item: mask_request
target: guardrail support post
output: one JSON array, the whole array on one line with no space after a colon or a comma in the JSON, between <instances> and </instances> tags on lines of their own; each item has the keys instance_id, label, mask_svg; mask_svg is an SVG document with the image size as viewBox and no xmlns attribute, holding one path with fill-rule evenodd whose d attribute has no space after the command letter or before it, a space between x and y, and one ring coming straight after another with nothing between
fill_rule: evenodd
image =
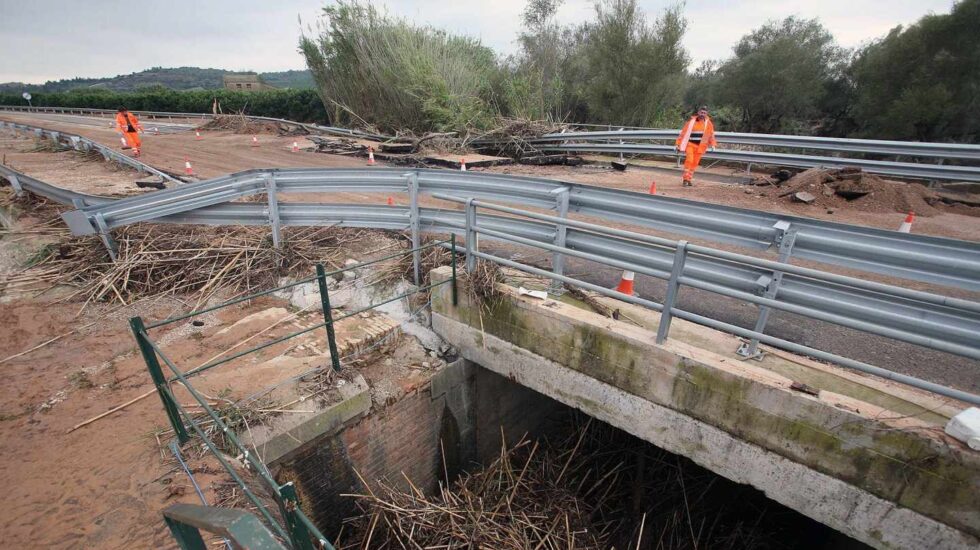
<instances>
[{"instance_id":1,"label":"guardrail support post","mask_svg":"<svg viewBox=\"0 0 980 550\"><path fill-rule=\"evenodd\" d=\"M624 154L621 149L619 154L619 158L620 162L624 162ZM621 138L619 141L619 145L621 146L625 143L624 142ZM625 128L621 128L620 127L619 132L621 132L625 131Z\"/></svg>"},{"instance_id":2,"label":"guardrail support post","mask_svg":"<svg viewBox=\"0 0 980 550\"><path fill-rule=\"evenodd\" d=\"M10 173L12 174L6 175L4 176L10 183L15 192L15 196L19 196L23 194L24 190L18 179L17 175Z\"/></svg>"},{"instance_id":3,"label":"guardrail support post","mask_svg":"<svg viewBox=\"0 0 980 550\"><path fill-rule=\"evenodd\" d=\"M273 244L276 249L281 248L281 233L280 218L277 195L277 188L275 178L273 174L268 174L265 176L268 204L268 215L272 231Z\"/></svg>"},{"instance_id":4,"label":"guardrail support post","mask_svg":"<svg viewBox=\"0 0 980 550\"><path fill-rule=\"evenodd\" d=\"M473 203L474 199L470 198L466 200L465 209L465 229L466 255L465 268L467 272L472 272L475 270L476 256L473 254L478 251L479 245L478 241L479 237L475 229L476 221L476 207Z\"/></svg>"},{"instance_id":5,"label":"guardrail support post","mask_svg":"<svg viewBox=\"0 0 980 550\"><path fill-rule=\"evenodd\" d=\"M335 371L340 371L341 369L339 354L336 344L336 340L331 308L326 280L326 273L323 265L318 263L316 266L317 277L327 336L332 365Z\"/></svg>"},{"instance_id":6,"label":"guardrail support post","mask_svg":"<svg viewBox=\"0 0 980 550\"><path fill-rule=\"evenodd\" d=\"M451 259L452 281L452 304L454 307L458 305L457 265L456 235L453 232L450 237L451 245Z\"/></svg>"},{"instance_id":7,"label":"guardrail support post","mask_svg":"<svg viewBox=\"0 0 980 550\"><path fill-rule=\"evenodd\" d=\"M667 289L657 333L656 340L656 344L661 344L666 340L669 330L672 318L671 310L675 304L679 288L679 278L682 274L686 260L688 241L682 240L678 242L676 249L670 277L668 281Z\"/></svg>"},{"instance_id":8,"label":"guardrail support post","mask_svg":"<svg viewBox=\"0 0 980 550\"><path fill-rule=\"evenodd\" d=\"M788 225L780 240L778 262L787 263L791 256L797 233L795 229L789 229ZM761 359L763 355L758 349L759 339L753 339L748 343L743 342L735 352L744 359ZM764 298L774 299L778 292L783 275L783 271L773 271L773 275L766 286L763 294ZM758 318L754 328L755 332L763 333L772 309L767 306L760 306Z\"/></svg>"},{"instance_id":9,"label":"guardrail support post","mask_svg":"<svg viewBox=\"0 0 980 550\"><path fill-rule=\"evenodd\" d=\"M102 213L96 213L95 218L99 236L107 250L113 263L117 260L117 247L115 241L112 239L110 231L105 221Z\"/></svg>"},{"instance_id":10,"label":"guardrail support post","mask_svg":"<svg viewBox=\"0 0 980 550\"><path fill-rule=\"evenodd\" d=\"M566 187L554 191L556 198L556 208L558 216L563 219L567 218L569 205L570 190ZM554 252L552 259L552 270L555 275L564 275L565 256L559 252ZM556 224L556 230L553 245L564 248L566 243L567 226L563 224ZM563 284L558 279L552 279L550 291L552 294L561 295L564 291Z\"/></svg>"},{"instance_id":11,"label":"guardrail support post","mask_svg":"<svg viewBox=\"0 0 980 550\"><path fill-rule=\"evenodd\" d=\"M280 499L283 503L283 507L285 511L284 516L291 541L293 550L315 550L312 540L311 534L304 524L299 518L297 514L299 504L293 483L289 482L279 487Z\"/></svg>"},{"instance_id":12,"label":"guardrail support post","mask_svg":"<svg viewBox=\"0 0 980 550\"><path fill-rule=\"evenodd\" d=\"M421 285L421 276L420 272L421 256L421 252L419 249L421 245L420 230L420 215L418 198L419 192L418 176L417 172L412 172L407 175L407 182L409 197L409 215L411 243L413 248L413 269L414 281L417 286Z\"/></svg>"},{"instance_id":13,"label":"guardrail support post","mask_svg":"<svg viewBox=\"0 0 980 550\"><path fill-rule=\"evenodd\" d=\"M176 404L171 401L169 394L165 389L167 383L156 354L153 348L146 340L146 328L141 317L137 316L130 318L130 326L158 393L163 403L167 415L180 443L185 443L189 438L180 416Z\"/></svg>"}]
</instances>

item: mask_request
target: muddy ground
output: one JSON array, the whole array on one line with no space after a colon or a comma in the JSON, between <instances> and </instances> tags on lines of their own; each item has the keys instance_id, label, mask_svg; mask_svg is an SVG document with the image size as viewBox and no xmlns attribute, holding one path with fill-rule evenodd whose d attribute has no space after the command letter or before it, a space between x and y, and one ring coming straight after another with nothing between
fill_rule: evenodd
<instances>
[{"instance_id":1,"label":"muddy ground","mask_svg":"<svg viewBox=\"0 0 980 550\"><path fill-rule=\"evenodd\" d=\"M128 324L130 317L140 315L149 321L163 319L194 308L198 295L154 296L128 305L64 301L69 289L53 288L37 296L0 295L0 324L8 328L0 342L0 366L6 375L0 383L0 442L6 458L0 462L0 481L7 489L7 511L0 523L5 548L174 548L174 543L161 518L161 510L174 502L201 502L167 446L173 435L158 398L154 393L100 420L71 431L74 426L147 393L153 386ZM212 369L194 380L195 386L217 409L278 384L283 386L242 407L261 419L273 420L291 399L303 398L307 406L329 399L343 379L329 374L324 330L316 330ZM173 362L185 370L322 322L319 307L303 309L278 297L265 297L154 330L150 333ZM412 337L401 333L401 320L373 311L338 322L337 335L344 366L369 379L378 408L422 383L442 364ZM216 460L192 440L182 451L209 504L240 505L246 504ZM25 240L41 219L27 213L0 240L0 257L13 258L12 248L30 246ZM352 259L366 259L393 239L377 231L347 250ZM178 387L174 395L193 413L203 412L190 395ZM354 282L340 281L335 289L340 295ZM8 262L7 271L23 269L17 262ZM292 378L312 370L318 374L297 380ZM350 310L364 305L351 298ZM353 281L370 277L364 272ZM230 296L220 295L212 303Z\"/></svg>"}]
</instances>

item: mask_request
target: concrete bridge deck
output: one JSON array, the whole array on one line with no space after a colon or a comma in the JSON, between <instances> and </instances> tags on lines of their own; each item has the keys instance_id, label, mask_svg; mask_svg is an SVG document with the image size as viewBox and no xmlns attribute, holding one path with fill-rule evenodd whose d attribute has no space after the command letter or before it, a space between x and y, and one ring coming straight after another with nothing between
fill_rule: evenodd
<instances>
[{"instance_id":1,"label":"concrete bridge deck","mask_svg":"<svg viewBox=\"0 0 980 550\"><path fill-rule=\"evenodd\" d=\"M561 302L517 296L515 289L502 287L502 296L485 304L463 288L457 308L452 306L448 286L433 291L433 328L468 360L704 466L729 479L756 487L773 499L854 538L879 548L976 548L980 543L980 455L942 432L943 423L966 405L789 354L772 353L761 363L738 361L732 336L679 320L664 345L654 344L658 313L617 304L636 324L619 321ZM433 282L449 277L449 268L432 271Z\"/></svg>"}]
</instances>

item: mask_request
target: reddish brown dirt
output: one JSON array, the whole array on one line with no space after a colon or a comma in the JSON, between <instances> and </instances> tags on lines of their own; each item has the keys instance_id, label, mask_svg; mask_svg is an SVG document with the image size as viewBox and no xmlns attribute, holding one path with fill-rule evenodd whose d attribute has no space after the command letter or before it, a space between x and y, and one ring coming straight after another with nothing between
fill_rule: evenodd
<instances>
[{"instance_id":1,"label":"reddish brown dirt","mask_svg":"<svg viewBox=\"0 0 980 550\"><path fill-rule=\"evenodd\" d=\"M775 184L771 178L760 178L756 181L771 183L756 186L759 196L774 202L794 202L795 193L806 192L815 198L806 205L815 210L821 208L832 210L851 209L865 212L888 213L903 213L914 212L917 216L928 217L940 214L942 206L937 193L920 184L884 180L874 174L860 173L841 174L834 170L826 170L814 168L798 174L781 184ZM868 194L847 198L837 193L838 188L842 191L858 190ZM963 213L980 215L980 209L969 208Z\"/></svg>"},{"instance_id":2,"label":"reddish brown dirt","mask_svg":"<svg viewBox=\"0 0 980 550\"><path fill-rule=\"evenodd\" d=\"M125 319L134 310L118 310L109 314L104 308L92 308L76 319L79 304L46 304L35 302L14 302L0 307L0 321L8 330L0 346L0 355L7 357L90 322L97 323L27 356L6 362L0 389L3 416L0 422L0 442L8 459L0 462L0 479L6 488L6 509L2 523L4 545L13 548L73 547L78 548L144 548L171 545L158 511L170 502L194 499L167 497L166 480L184 484L163 461L152 431L166 422L159 400L146 399L92 426L66 435L66 430L77 423L145 392L150 386L146 369L137 358ZM160 312L161 308L149 307L144 313Z\"/></svg>"},{"instance_id":3,"label":"reddish brown dirt","mask_svg":"<svg viewBox=\"0 0 980 550\"><path fill-rule=\"evenodd\" d=\"M314 147L312 143L302 137L259 135L259 147L252 147L251 135L225 131L202 131L200 140L196 140L194 132L155 135L144 133L141 160L159 169L178 174L184 174L186 158L192 163L194 173L203 179L254 168L275 167L342 167L365 166L364 159L333 155L316 154L305 151L294 153L290 149L295 140L301 149ZM81 135L114 147L119 144L119 135L112 129L44 120L35 120L25 116L4 113L0 118Z\"/></svg>"},{"instance_id":4,"label":"reddish brown dirt","mask_svg":"<svg viewBox=\"0 0 980 550\"><path fill-rule=\"evenodd\" d=\"M136 186L136 180L146 179L146 175L114 163L106 163L100 155L87 155L71 150L57 151L51 148L51 142L47 140L38 140L21 132L15 132L9 129L2 129L0 133L0 155L4 165L32 176L42 181L86 193L113 196L125 196L142 193L148 190Z\"/></svg>"},{"instance_id":5,"label":"reddish brown dirt","mask_svg":"<svg viewBox=\"0 0 980 550\"><path fill-rule=\"evenodd\" d=\"M94 305L79 314L79 304L21 300L5 303L0 312L0 323L9 328L0 346L2 359L78 328L75 332L36 351L3 363L5 376L0 386L0 444L11 459L0 462L0 482L8 489L7 511L0 525L6 547L149 548L174 547L159 514L163 508L175 502L200 503L185 475L164 445L173 437L158 397L154 394L120 411L68 434L67 429L152 389L146 367L126 321L136 313L152 320L172 315L179 301L150 299L129 307ZM290 315L280 300L265 297L245 306L234 306L200 317L205 326L195 327L188 321L151 331L152 337L177 366L187 371L220 355L239 351L322 321L320 312L300 314L296 321L274 323ZM315 366L324 366L324 333L318 331L269 347L216 368L195 379L195 388L210 399L238 399ZM387 348L407 351L391 353L398 363L392 366L370 363L360 367L366 376L385 380L391 389L416 385L424 378L420 371L402 366L428 360L424 350L406 340ZM199 443L185 446L184 452L210 503L215 501L216 493L227 478L215 460L198 449ZM337 323L338 345L363 336L362 325L371 319L355 316ZM174 392L179 402L193 406L191 395L178 386ZM266 329L261 335L238 347L233 346Z\"/></svg>"}]
</instances>

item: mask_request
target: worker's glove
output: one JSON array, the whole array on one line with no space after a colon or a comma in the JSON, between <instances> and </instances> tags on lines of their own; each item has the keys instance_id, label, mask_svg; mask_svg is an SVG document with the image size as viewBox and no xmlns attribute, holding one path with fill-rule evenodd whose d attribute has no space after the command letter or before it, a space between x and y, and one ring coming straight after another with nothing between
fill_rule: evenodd
<instances>
[{"instance_id":1,"label":"worker's glove","mask_svg":"<svg viewBox=\"0 0 980 550\"><path fill-rule=\"evenodd\" d=\"M709 147L709 152L713 152L715 151L715 147L714 146L710 146L712 147Z\"/></svg>"}]
</instances>

